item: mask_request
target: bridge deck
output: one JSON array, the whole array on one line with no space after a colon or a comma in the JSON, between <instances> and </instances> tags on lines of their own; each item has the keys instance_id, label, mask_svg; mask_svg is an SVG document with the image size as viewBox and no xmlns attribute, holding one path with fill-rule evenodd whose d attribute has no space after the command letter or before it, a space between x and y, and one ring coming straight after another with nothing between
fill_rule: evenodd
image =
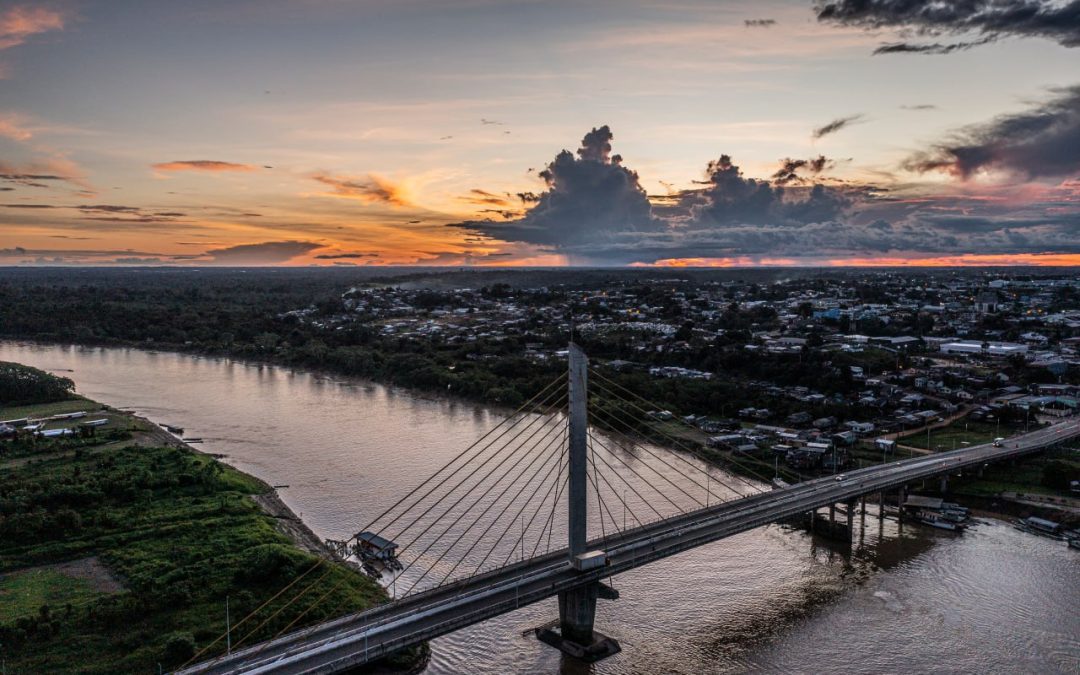
<instances>
[{"instance_id":1,"label":"bridge deck","mask_svg":"<svg viewBox=\"0 0 1080 675\"><path fill-rule=\"evenodd\" d=\"M566 551L559 551L434 589L357 614L350 615L241 650L217 660L196 665L181 672L185 674L266 673L334 673L366 663L401 649L553 596L559 592L635 568L677 553L816 508L981 464L1026 454L1080 436L1080 420L1073 420L1010 439L1003 447L984 445L879 465L846 473L842 481L826 477L712 506L623 532L620 536L590 542L590 548L604 548L608 553L608 567L581 573L569 565Z\"/></svg>"}]
</instances>

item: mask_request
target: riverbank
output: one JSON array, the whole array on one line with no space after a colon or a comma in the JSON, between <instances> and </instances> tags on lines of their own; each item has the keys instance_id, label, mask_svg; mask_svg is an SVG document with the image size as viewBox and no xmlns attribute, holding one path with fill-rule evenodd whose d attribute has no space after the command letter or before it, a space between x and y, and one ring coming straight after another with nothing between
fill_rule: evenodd
<instances>
[{"instance_id":1,"label":"riverbank","mask_svg":"<svg viewBox=\"0 0 1080 675\"><path fill-rule=\"evenodd\" d=\"M233 648L348 612L361 610L386 600L386 591L355 568L332 561L318 537L286 506L268 484L197 450L146 419L81 398L77 405L108 421L98 443L68 436L22 444L18 462L0 465L0 606L0 657L9 673L56 672L148 672L214 656L224 650L225 598L229 599ZM410 670L426 658L424 650L416 650L393 669ZM296 592L276 594L292 583Z\"/></svg>"}]
</instances>

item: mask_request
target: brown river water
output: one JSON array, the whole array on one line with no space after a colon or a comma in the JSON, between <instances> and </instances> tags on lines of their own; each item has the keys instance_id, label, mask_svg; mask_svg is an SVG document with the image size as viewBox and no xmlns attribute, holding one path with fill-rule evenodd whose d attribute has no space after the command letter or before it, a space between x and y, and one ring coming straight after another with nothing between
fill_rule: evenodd
<instances>
[{"instance_id":1,"label":"brown river water","mask_svg":"<svg viewBox=\"0 0 1080 675\"><path fill-rule=\"evenodd\" d=\"M744 533L615 577L620 600L600 603L596 627L621 641L622 653L590 667L573 662L522 632L557 616L555 600L545 601L433 641L430 673L882 673L1080 673L1080 553L1059 542L1020 532L1004 521L981 519L961 535L878 519L870 506L863 526L856 516L855 553L850 557L800 531L775 525ZM139 350L44 346L0 341L0 360L24 363L71 377L82 395L186 429L186 436L204 438L201 450L224 454L226 461L273 484L288 484L280 496L319 536L344 539L501 420L504 413L466 402L427 398L385 386L281 368Z\"/></svg>"}]
</instances>

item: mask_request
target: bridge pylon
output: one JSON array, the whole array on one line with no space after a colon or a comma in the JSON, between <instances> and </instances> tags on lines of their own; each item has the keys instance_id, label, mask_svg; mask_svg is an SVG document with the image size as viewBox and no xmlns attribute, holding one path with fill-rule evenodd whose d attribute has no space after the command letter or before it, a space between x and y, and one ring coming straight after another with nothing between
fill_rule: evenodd
<instances>
[{"instance_id":1,"label":"bridge pylon","mask_svg":"<svg viewBox=\"0 0 1080 675\"><path fill-rule=\"evenodd\" d=\"M588 498L587 493L588 449L588 393L587 386L588 358L579 346L571 342L569 347L568 410L569 422L568 538L569 564L581 572L607 563L604 551L587 551ZM537 637L567 654L588 662L594 662L621 651L618 642L594 629L597 597L615 598L615 594L602 592L599 582L591 582L558 594L559 618L558 629L544 628L537 630Z\"/></svg>"}]
</instances>

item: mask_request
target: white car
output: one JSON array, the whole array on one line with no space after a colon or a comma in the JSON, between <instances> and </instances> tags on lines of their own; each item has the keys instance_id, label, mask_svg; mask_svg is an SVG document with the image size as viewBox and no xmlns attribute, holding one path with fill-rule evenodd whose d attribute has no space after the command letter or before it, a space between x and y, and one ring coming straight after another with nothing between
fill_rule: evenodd
<instances>
[{"instance_id":1,"label":"white car","mask_svg":"<svg viewBox=\"0 0 1080 675\"><path fill-rule=\"evenodd\" d=\"M840 474L836 476L835 476L834 480L840 482L838 481L842 481L846 478L844 474Z\"/></svg>"}]
</instances>

